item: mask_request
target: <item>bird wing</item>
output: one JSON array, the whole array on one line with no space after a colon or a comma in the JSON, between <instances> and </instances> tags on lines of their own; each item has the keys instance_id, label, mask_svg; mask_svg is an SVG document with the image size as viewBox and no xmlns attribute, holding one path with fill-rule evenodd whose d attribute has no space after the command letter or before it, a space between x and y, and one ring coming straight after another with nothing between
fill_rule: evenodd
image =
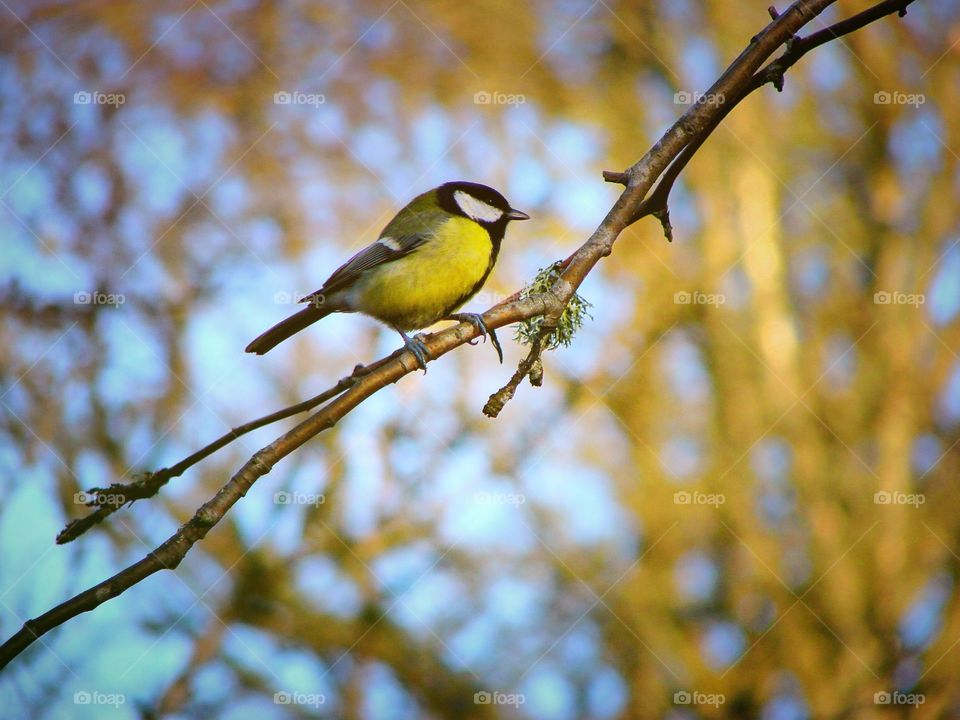
<instances>
[{"instance_id":1,"label":"bird wing","mask_svg":"<svg viewBox=\"0 0 960 720\"><path fill-rule=\"evenodd\" d=\"M303 298L300 302L311 302L319 297L350 286L365 271L376 266L394 261L409 254L426 242L431 235L421 232L394 236L385 234L356 254L330 276L319 290Z\"/></svg>"}]
</instances>

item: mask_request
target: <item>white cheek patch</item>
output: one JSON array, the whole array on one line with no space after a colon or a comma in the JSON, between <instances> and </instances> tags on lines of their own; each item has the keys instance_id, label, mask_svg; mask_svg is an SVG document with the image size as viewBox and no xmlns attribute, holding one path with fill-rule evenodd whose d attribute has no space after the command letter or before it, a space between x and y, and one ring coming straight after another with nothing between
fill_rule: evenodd
<instances>
[{"instance_id":1,"label":"white cheek patch","mask_svg":"<svg viewBox=\"0 0 960 720\"><path fill-rule=\"evenodd\" d=\"M503 215L503 211L463 191L458 190L454 192L454 198L457 204L464 213L469 217L479 222L485 222L490 223L498 221Z\"/></svg>"},{"instance_id":2,"label":"white cheek patch","mask_svg":"<svg viewBox=\"0 0 960 720\"><path fill-rule=\"evenodd\" d=\"M401 246L399 242L393 238L388 236L386 236L381 238L376 241L389 249L396 252L401 250Z\"/></svg>"}]
</instances>

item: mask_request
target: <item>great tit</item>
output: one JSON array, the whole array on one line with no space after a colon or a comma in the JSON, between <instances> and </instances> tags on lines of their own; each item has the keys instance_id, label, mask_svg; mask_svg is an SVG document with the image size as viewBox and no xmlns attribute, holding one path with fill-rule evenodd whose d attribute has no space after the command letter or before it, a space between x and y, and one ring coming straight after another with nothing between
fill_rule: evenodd
<instances>
[{"instance_id":1,"label":"great tit","mask_svg":"<svg viewBox=\"0 0 960 720\"><path fill-rule=\"evenodd\" d=\"M308 306L264 332L246 347L246 352L262 355L281 342L315 322L334 312L360 312L381 321L399 333L422 369L426 370L426 346L417 338L411 338L405 331L424 328L442 319L471 322L485 337L487 330L480 315L471 313L453 314L456 310L479 291L494 266L509 221L530 219L528 214L512 208L502 194L490 187L477 183L457 181L446 183L418 196L397 213L380 234L377 240L360 251L335 271L318 290L302 299Z\"/></svg>"}]
</instances>

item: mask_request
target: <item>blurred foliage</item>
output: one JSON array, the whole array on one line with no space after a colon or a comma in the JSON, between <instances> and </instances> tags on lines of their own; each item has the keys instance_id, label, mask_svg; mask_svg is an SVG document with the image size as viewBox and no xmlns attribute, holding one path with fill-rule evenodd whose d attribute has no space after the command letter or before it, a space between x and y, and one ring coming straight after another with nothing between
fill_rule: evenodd
<instances>
[{"instance_id":1,"label":"blurred foliage","mask_svg":"<svg viewBox=\"0 0 960 720\"><path fill-rule=\"evenodd\" d=\"M960 11L947 0L919 0L904 19L890 18L814 52L789 74L782 95L767 87L734 111L686 169L671 209L676 241L668 246L654 219L629 229L582 290L594 313L570 346L546 356L544 388L524 388L495 423L481 418L478 408L525 351L513 346L503 368L484 350L464 348L360 406L345 421L276 467L181 564L43 639L0 676L0 703L17 717L103 717L104 707L75 704L75 692L124 693L117 718L149 711L181 717L469 718L880 717L875 693L922 693L915 717L960 716L958 683L960 513L956 513L960 414L960 232L957 209L960 142ZM495 185L535 220L512 229L478 310L510 294L585 240L617 196L599 173L631 164L767 21L766 4L728 2L409 2L10 2L0 9L0 268L4 282L0 343L0 598L3 633L140 557L175 528L279 427L257 431L66 549L52 545L59 526L83 511L74 493L173 463L226 429L320 391L359 363L393 350L397 341L361 317L332 317L263 359L241 349L376 232L412 194L458 176ZM477 692L522 693L522 706L476 704ZM824 22L859 11L866 3L838 2ZM300 693L301 703L275 703L277 693Z\"/></svg>"}]
</instances>

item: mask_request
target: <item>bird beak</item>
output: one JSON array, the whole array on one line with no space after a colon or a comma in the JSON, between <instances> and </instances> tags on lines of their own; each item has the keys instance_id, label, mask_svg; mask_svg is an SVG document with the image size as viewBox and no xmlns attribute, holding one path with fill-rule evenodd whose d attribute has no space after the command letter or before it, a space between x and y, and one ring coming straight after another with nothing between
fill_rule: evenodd
<instances>
[{"instance_id":1,"label":"bird beak","mask_svg":"<svg viewBox=\"0 0 960 720\"><path fill-rule=\"evenodd\" d=\"M531 219L529 215L521 211L515 209L511 209L506 213L507 218L511 220L524 220Z\"/></svg>"}]
</instances>

